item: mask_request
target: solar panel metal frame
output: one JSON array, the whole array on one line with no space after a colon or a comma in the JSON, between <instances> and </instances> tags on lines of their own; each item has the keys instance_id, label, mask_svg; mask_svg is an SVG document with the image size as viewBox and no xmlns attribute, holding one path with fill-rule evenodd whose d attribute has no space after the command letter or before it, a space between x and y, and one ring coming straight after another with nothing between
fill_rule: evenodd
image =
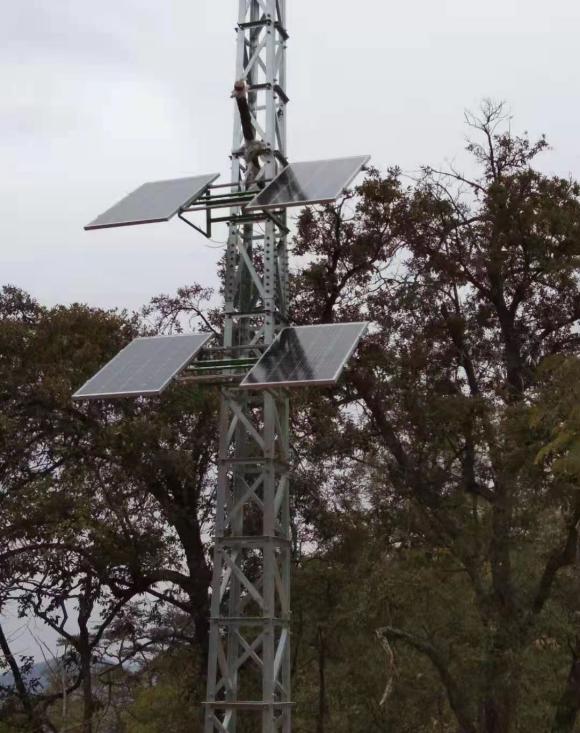
<instances>
[{"instance_id":1,"label":"solar panel metal frame","mask_svg":"<svg viewBox=\"0 0 580 733\"><path fill-rule=\"evenodd\" d=\"M369 326L369 322L348 322L350 323L330 324L317 324L295 327L287 327L282 330L246 376L239 386L244 389L264 389L280 387L286 388L316 386L331 386L337 383L347 363L358 346L361 339L365 334ZM276 346L285 331L294 331L306 329L337 327L359 325L360 329L359 333L353 341L352 345L340 363L332 378L324 379L302 380L297 380L293 381L287 380L272 382L246 382L252 373Z\"/></svg>"},{"instance_id":2,"label":"solar panel metal frame","mask_svg":"<svg viewBox=\"0 0 580 733\"><path fill-rule=\"evenodd\" d=\"M153 223L167 222L172 218L181 210L189 206L201 196L205 193L208 188L219 176L219 174L206 174L199 176L195 176L147 182L128 194L123 198L97 217L90 223L83 228L87 231ZM147 186L186 180L199 181L192 195L181 201L177 207L172 207L168 212L167 216L159 217L124 220L119 216L116 221L110 218L104 223L97 223L116 209L120 207L130 199L135 196Z\"/></svg>"},{"instance_id":3,"label":"solar panel metal frame","mask_svg":"<svg viewBox=\"0 0 580 733\"><path fill-rule=\"evenodd\" d=\"M370 155L352 156L345 158L326 159L313 161L301 161L287 165L270 183L251 200L244 210L246 211L283 209L300 206L328 203L336 200L341 194L352 182L370 160ZM287 202L287 203L268 204L268 203L263 204L257 203L259 199L267 193L269 189L273 189L282 176L295 165L328 163L345 160L359 160L361 163L340 187L338 191L329 197Z\"/></svg>"},{"instance_id":4,"label":"solar panel metal frame","mask_svg":"<svg viewBox=\"0 0 580 733\"><path fill-rule=\"evenodd\" d=\"M72 399L77 401L86 400L100 400L129 398L143 396L155 396L161 394L169 385L174 378L181 373L212 337L213 334L182 334L176 335L145 337L138 337L132 341L120 351L89 379L73 394ZM129 351L136 342L166 339L180 339L188 336L197 336L201 338L200 342L189 354L186 359L182 360L162 382L157 389L118 391L82 393L86 386L113 365L116 360L123 354Z\"/></svg>"}]
</instances>

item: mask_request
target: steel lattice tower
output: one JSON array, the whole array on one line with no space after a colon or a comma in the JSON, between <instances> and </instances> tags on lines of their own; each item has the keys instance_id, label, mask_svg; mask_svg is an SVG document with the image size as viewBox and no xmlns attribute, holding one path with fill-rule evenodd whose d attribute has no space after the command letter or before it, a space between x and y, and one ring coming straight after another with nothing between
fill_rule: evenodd
<instances>
[{"instance_id":1,"label":"steel lattice tower","mask_svg":"<svg viewBox=\"0 0 580 733\"><path fill-rule=\"evenodd\" d=\"M73 394L74 400L140 398L160 395L172 381L219 386L221 394L213 577L204 733L291 733L290 583L291 539L289 496L289 388L335 385L368 324L357 323L288 327L287 207L334 202L368 162L369 155L288 164L286 145L286 41L286 0L239 0L235 80L246 82L236 108L229 183L215 184L218 173L145 183L84 227L89 230L168 221L175 216L209 238L214 223L227 223L228 235L223 275L224 303L222 343L214 346L211 333L136 338ZM205 213L205 230L190 219L190 215ZM258 148L262 165L258 175L255 152ZM245 162L252 164L249 177Z\"/></svg>"},{"instance_id":2,"label":"steel lattice tower","mask_svg":"<svg viewBox=\"0 0 580 733\"><path fill-rule=\"evenodd\" d=\"M288 400L285 394L276 390L251 392L223 387L221 400L218 485L205 732L235 733L240 716L255 720L260 715L262 733L291 730L290 630L290 579L291 543L288 475L289 431ZM281 327L286 325L287 301L287 254L284 222L268 219L261 225L250 217L242 217L240 208L232 208L226 257L224 350L241 357L271 344ZM249 101L257 133L269 148L261 174L271 181L286 158L286 0L239 0L236 77L249 83ZM243 163L239 154L232 157L232 181L243 191ZM243 142L239 113L235 113L233 149L238 150ZM251 730L259 730L255 721Z\"/></svg>"}]
</instances>

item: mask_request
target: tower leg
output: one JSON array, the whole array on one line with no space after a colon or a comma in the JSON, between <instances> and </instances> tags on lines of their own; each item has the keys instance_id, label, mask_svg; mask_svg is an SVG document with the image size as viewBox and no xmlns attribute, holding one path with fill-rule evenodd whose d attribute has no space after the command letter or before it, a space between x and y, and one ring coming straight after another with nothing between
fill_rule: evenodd
<instances>
[{"instance_id":1,"label":"tower leg","mask_svg":"<svg viewBox=\"0 0 580 733\"><path fill-rule=\"evenodd\" d=\"M290 596L291 541L288 468L289 460L289 412L287 396L280 392L250 392L232 387L223 389L221 402L218 478L205 733L259 733L291 733ZM226 254L224 283L225 297L224 348L247 356L259 356L286 323L287 283L287 254L283 212L276 213L281 226L260 216L238 222L242 210L233 208ZM248 80L248 101L256 136L266 151L259 177L271 181L286 158L286 132L285 53L286 49L285 0L239 0L236 79ZM239 112L236 106L232 162L232 179L242 191L246 187L243 154L239 152L244 142Z\"/></svg>"}]
</instances>

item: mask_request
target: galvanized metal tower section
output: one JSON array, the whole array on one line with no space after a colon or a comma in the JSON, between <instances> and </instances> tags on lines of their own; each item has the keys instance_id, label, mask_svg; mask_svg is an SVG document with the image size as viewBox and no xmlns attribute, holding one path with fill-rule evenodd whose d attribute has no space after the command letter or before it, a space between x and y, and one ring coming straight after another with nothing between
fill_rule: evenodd
<instances>
[{"instance_id":1,"label":"galvanized metal tower section","mask_svg":"<svg viewBox=\"0 0 580 733\"><path fill-rule=\"evenodd\" d=\"M252 391L222 387L216 522L205 733L235 733L240 715L252 721L252 729L268 733L291 731L290 682L290 558L291 548L288 475L289 431L288 400L284 390ZM285 213L273 219L258 213L245 215L239 207L231 208L225 272L225 318L223 347L226 355L239 359L255 357L271 344L286 321L288 291ZM273 180L286 160L286 0L239 0L236 77L249 83L249 102L257 135L268 146L260 176L265 180ZM232 181L239 192L244 190L243 158L240 153L232 156ZM243 142L239 113L235 113L233 150L238 152Z\"/></svg>"},{"instance_id":2,"label":"galvanized metal tower section","mask_svg":"<svg viewBox=\"0 0 580 733\"><path fill-rule=\"evenodd\" d=\"M204 733L291 733L290 606L291 536L289 502L289 390L305 386L335 386L368 324L352 323L288 327L288 273L286 212L289 207L335 202L368 162L369 155L289 164L286 158L286 41L286 0L238 0L236 80L247 81L247 106L243 105L246 125L253 128L261 156L262 170L248 182L245 167L249 148L245 147L240 114L236 106L230 182L216 185L217 173L145 183L84 227L93 230L170 221L175 215L208 238L214 223L226 223L229 229L225 260L223 338L218 344L211 333L169 335L134 339L72 396L78 401L157 397L174 381L219 387L221 391L218 473L207 692ZM205 214L205 229L193 220Z\"/></svg>"}]
</instances>

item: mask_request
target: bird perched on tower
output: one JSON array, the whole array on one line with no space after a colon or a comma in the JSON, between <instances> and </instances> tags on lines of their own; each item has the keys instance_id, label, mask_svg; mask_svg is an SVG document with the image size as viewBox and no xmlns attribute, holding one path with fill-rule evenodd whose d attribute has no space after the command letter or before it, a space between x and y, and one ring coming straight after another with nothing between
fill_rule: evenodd
<instances>
[{"instance_id":1,"label":"bird perched on tower","mask_svg":"<svg viewBox=\"0 0 580 733\"><path fill-rule=\"evenodd\" d=\"M231 97L236 99L242 125L242 129L244 138L244 144L239 150L234 151L234 155L243 155L246 163L246 179L245 177L246 189L254 185L261 169L260 156L269 153L269 148L261 141L256 139L256 131L253 123L248 100L248 85L246 81L242 79L235 82Z\"/></svg>"}]
</instances>

